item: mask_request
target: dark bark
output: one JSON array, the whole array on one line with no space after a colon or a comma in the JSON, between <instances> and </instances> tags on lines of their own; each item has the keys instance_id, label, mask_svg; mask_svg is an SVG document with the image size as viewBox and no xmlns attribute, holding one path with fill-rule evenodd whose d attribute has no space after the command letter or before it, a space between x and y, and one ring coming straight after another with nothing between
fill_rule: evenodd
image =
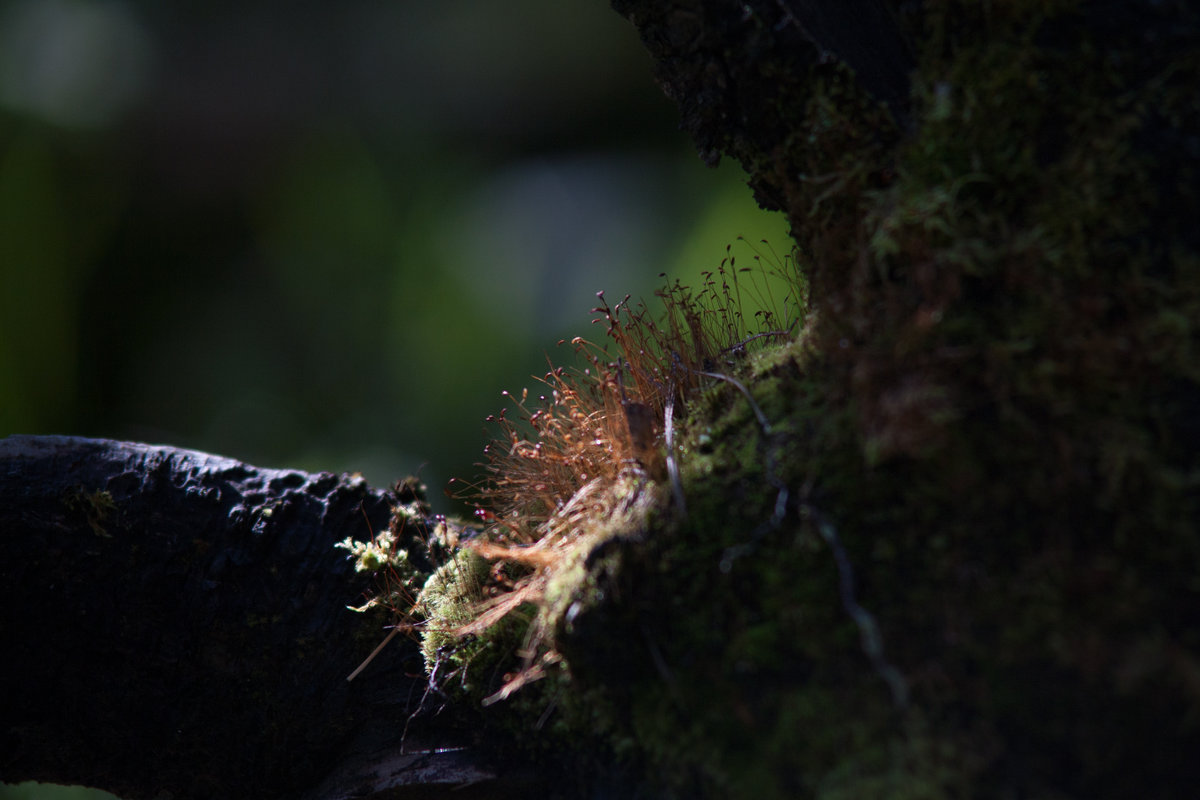
<instances>
[{"instance_id":1,"label":"dark bark","mask_svg":"<svg viewBox=\"0 0 1200 800\"><path fill-rule=\"evenodd\" d=\"M479 780L497 792L504 788L464 730L470 724L463 716L420 714L404 725L421 703L427 685L413 642L398 635L353 683L346 677L384 637L385 617L351 612L371 587L335 543L349 536L364 539L388 525L393 504L418 500L411 485L380 492L354 476L255 468L232 460L176 448L77 438L15 436L0 441L0 641L4 641L0 780L74 783L102 787L130 799L156 797L363 797L391 787L410 786L425 792ZM414 538L426 531L410 524Z\"/></svg>"},{"instance_id":2,"label":"dark bark","mask_svg":"<svg viewBox=\"0 0 1200 800\"><path fill-rule=\"evenodd\" d=\"M901 128L909 121L909 73L915 62L902 20L916 14L917 3L888 0L851 0L847 2L820 2L816 0L755 0L743 4L716 0L613 0L612 7L633 23L656 63L656 76L666 94L680 106L681 128L692 136L704 161L715 165L722 155L733 156L746 168L759 201L767 208L787 209L785 181L770 173L800 130L813 72L849 67L861 87L888 109Z\"/></svg>"},{"instance_id":3,"label":"dark bark","mask_svg":"<svg viewBox=\"0 0 1200 800\"><path fill-rule=\"evenodd\" d=\"M638 28L703 157L737 157L761 203L788 213L814 312L806 341L812 349L791 422L815 432L811 457L798 445L788 460L845 540L866 605L879 609L882 638L910 686L913 718L931 721L936 747L907 731L895 741L955 754L925 772L897 756L895 795L1177 797L1196 785L1198 622L1197 368L1200 271L1197 182L1200 13L1184 2L1004 4L923 3L924 19L894 29L917 31L920 68L911 73L911 109L835 37L817 44L850 15L814 22L807 3L613 0ZM712 752L729 756L723 774L755 788L783 774L776 796L885 795L865 765L888 748L886 726L871 727L850 669L825 682L809 674L771 686L747 728L751 748L711 724ZM791 665L835 637L808 618L792 637L781 633L769 655ZM745 675L718 675L692 694L706 710L720 706L717 678L729 679L729 725L743 708ZM820 574L808 569L779 606L762 605L767 629L804 603ZM735 597L739 614L769 592L764 579ZM866 43L890 26L871 25L855 41ZM829 647L813 660L814 671L832 663ZM679 757L706 777L722 771ZM798 660L779 655L802 637ZM678 686L687 678L667 652Z\"/></svg>"}]
</instances>

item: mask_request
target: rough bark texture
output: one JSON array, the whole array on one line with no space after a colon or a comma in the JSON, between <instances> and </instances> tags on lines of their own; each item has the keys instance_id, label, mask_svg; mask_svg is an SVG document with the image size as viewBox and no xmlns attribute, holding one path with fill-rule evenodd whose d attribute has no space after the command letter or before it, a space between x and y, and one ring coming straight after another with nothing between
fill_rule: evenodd
<instances>
[{"instance_id":1,"label":"rough bark texture","mask_svg":"<svg viewBox=\"0 0 1200 800\"><path fill-rule=\"evenodd\" d=\"M916 4L883 0L854 0L842 3L801 0L758 0L744 4L701 0L674 0L670 2L613 1L613 7L635 25L656 63L656 75L666 94L679 104L682 128L692 136L704 161L715 165L723 154L737 159L747 170L751 187L765 208L787 209L787 186L806 166L796 159L797 137L805 133L805 110L812 98L813 76L850 69L875 103L885 105L891 116L881 114L879 136L894 142L893 120L904 126L910 119L909 75L915 59L902 20L915 14Z\"/></svg>"},{"instance_id":2,"label":"rough bark texture","mask_svg":"<svg viewBox=\"0 0 1200 800\"><path fill-rule=\"evenodd\" d=\"M567 660L617 698L613 735L644 735L641 751L679 795L782 797L1174 797L1200 780L1192 753L1200 749L1200 442L1200 258L1198 172L1200 165L1200 11L1186 2L927 2L842 4L822 17L809 2L621 1L614 5L636 25L704 158L738 158L760 202L787 213L812 303L803 349L745 378L778 433L750 448L755 424L688 411L712 429L707 445L681 459L690 511L672 545L669 530L655 529L619 569L625 596L598 609L600 642L652 619L660 681L642 657L641 689L617 690L614 665L581 638ZM712 573L711 542L738 548L770 519L778 483L791 489L782 525L725 576ZM838 593L826 544L844 580L852 566L858 610L871 609L880 625L853 654L854 629L829 610ZM880 689L898 674L909 691L903 712ZM875 21L842 37L827 32L852 21L851 8ZM854 53L854 41L883 56L876 62ZM674 699L653 708L666 682ZM660 612L671 600L687 614Z\"/></svg>"},{"instance_id":3,"label":"rough bark texture","mask_svg":"<svg viewBox=\"0 0 1200 800\"><path fill-rule=\"evenodd\" d=\"M424 792L494 778L495 772L475 749L461 717L409 718L421 703L427 685L413 642L399 636L351 683L345 678L384 637L386 617L350 612L373 586L333 544L349 536L361 539L387 527L394 505L419 501L412 485L381 492L352 476L256 468L233 460L176 448L77 438L16 436L0 440L0 636L4 644L0 701L0 780L90 784L129 798L296 797L364 797L391 787L416 786ZM421 523L412 523L411 537L424 536Z\"/></svg>"}]
</instances>

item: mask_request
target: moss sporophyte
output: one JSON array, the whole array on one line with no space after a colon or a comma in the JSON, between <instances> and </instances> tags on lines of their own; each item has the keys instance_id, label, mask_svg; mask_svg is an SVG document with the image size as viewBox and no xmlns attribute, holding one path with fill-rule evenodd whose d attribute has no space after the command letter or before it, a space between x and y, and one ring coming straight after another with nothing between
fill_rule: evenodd
<instances>
[{"instance_id":1,"label":"moss sporophyte","mask_svg":"<svg viewBox=\"0 0 1200 800\"><path fill-rule=\"evenodd\" d=\"M542 392L505 395L511 405L490 418L500 435L487 447L479 481L452 484L452 491L477 507L473 524L441 520L419 546L406 526L422 509L402 505L389 530L367 543L345 542L362 568L383 576L383 590L368 604L392 609L394 630L419 636L431 687L482 707L507 701L493 724L514 732L539 729L551 736L518 736L522 748L553 747L553 741L573 740L585 750L670 773L663 781L681 787L698 778L716 787L726 782L736 751L721 738L744 739L747 731L677 718L711 706L713 714L741 713L753 729L762 704L777 705L780 694L743 699L744 686L727 685L729 651L738 654L733 671L775 673L772 661L796 659L804 620L796 617L798 577L807 567L790 563L798 549L836 577L810 581L817 606L835 608L834 620L858 631L851 658L868 657L871 685L890 689L889 709L906 704L905 682L885 658L879 625L857 600L853 570L833 523L813 506L793 452L811 432L796 411L805 393L811 323L806 287L793 256L740 243L751 250L753 265L739 268L732 251L695 291L676 280L657 292L662 306L657 318L645 304L610 303L599 293L593 322L605 330L601 344L581 337L569 342L579 361L574 367L553 367L540 378ZM765 621L781 613L781 625Z\"/></svg>"},{"instance_id":2,"label":"moss sporophyte","mask_svg":"<svg viewBox=\"0 0 1200 800\"><path fill-rule=\"evenodd\" d=\"M398 546L397 525L368 542L344 542L362 569L382 574L385 589L364 607L387 606L397 614L396 628L420 633L427 670L447 683L457 679L490 705L553 670L569 670L555 639L590 602L588 561L606 541L643 537L653 519L660 525L688 514L681 474L690 452L711 438L711 426L702 419L692 432L694 400L718 386L734 387L768 433L770 427L750 392L736 376L746 374L763 355L800 341L808 295L793 255L779 256L767 245L753 246L743 240L755 263L739 267L731 246L717 270L705 273L697 291L676 280L657 292L663 307L658 319L644 303L632 305L628 296L613 305L599 292L593 323L603 325L606 341L597 343L579 336L570 342L578 361L575 367L554 366L540 379L541 393L503 394L511 405L487 419L498 428L500 436L486 447L482 478L475 483L452 481L451 494L476 506L476 525L442 521L428 546L438 566L419 584L408 550ZM516 655L500 685L478 686L479 659L499 660ZM396 512L400 523L415 510L403 507Z\"/></svg>"}]
</instances>

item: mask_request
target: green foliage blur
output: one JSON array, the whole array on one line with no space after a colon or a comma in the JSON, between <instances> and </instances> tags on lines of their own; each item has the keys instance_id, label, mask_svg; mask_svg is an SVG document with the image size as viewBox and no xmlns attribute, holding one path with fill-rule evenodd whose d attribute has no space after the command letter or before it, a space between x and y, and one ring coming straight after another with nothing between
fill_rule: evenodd
<instances>
[{"instance_id":1,"label":"green foliage blur","mask_svg":"<svg viewBox=\"0 0 1200 800\"><path fill-rule=\"evenodd\" d=\"M785 239L783 217L758 210L735 164L708 171L677 128L675 109L657 88L634 30L601 0L301 3L284 14L262 1L235 5L67 0L11 0L0 5L0 433L55 433L153 441L221 453L261 465L362 473L378 485L417 473L438 503L448 477L470 477L487 437L483 418L499 409L501 389L518 390L546 370L546 357L567 358L557 340L589 333L595 292L651 298L662 272L685 278L716 266L735 237Z\"/></svg>"}]
</instances>

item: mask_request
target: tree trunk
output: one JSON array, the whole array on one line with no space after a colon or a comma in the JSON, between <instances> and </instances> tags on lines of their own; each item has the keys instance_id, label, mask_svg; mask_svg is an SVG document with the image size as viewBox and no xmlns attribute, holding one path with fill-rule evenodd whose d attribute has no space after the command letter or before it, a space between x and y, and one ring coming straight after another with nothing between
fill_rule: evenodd
<instances>
[{"instance_id":1,"label":"tree trunk","mask_svg":"<svg viewBox=\"0 0 1200 800\"><path fill-rule=\"evenodd\" d=\"M690 573L657 596L677 595L718 634L660 619L656 659L668 667L676 702L629 724L671 732L645 746L660 771L673 766L710 792L762 796L1180 796L1200 780L1200 632L1200 273L1200 10L1187 2L804 2L800 0L616 0L613 5L635 24L703 157L736 157L761 204L787 213L812 306L804 353L750 385L760 404L776 403L772 426L791 429L771 470L747 463L749 448L729 447L724 478L698 476L688 495L713 496L711 534L751 538L770 511L752 488L771 477L791 490L781 532L759 547L761 559L703 582L708 596L689 592ZM820 600L839 594L850 618L872 610L879 626L859 626L867 663L845 660L844 637ZM632 567L634 576L661 581L704 560L654 544L649 558L672 567ZM898 677L908 690L902 712L871 693ZM703 549L705 522L688 520L678 549ZM701 758L671 750L670 737L705 729L689 745ZM841 574L840 591L818 557L823 542ZM699 652L723 653L730 667L696 664Z\"/></svg>"}]
</instances>

